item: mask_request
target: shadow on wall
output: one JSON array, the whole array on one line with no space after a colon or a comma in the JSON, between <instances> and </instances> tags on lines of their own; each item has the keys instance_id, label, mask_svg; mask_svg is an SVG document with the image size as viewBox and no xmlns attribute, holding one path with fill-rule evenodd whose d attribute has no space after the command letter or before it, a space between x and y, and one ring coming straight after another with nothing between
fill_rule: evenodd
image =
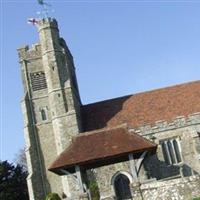
<instances>
[{"instance_id":1,"label":"shadow on wall","mask_svg":"<svg viewBox=\"0 0 200 200\"><path fill-rule=\"evenodd\" d=\"M169 165L165 163L165 162L158 159L157 155L153 155L149 157L144 161L144 167L147 173L147 175L148 179L152 178L156 178L157 180L170 178L173 177L178 177L178 176L182 177L186 177L191 176L198 173L195 171L189 166L185 164L179 165Z\"/></svg>"}]
</instances>

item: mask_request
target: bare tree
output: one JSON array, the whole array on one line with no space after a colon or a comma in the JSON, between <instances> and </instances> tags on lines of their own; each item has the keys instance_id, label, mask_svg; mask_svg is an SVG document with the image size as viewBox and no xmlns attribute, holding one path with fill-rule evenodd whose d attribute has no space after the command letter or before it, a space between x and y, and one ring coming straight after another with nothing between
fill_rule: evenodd
<instances>
[{"instance_id":1,"label":"bare tree","mask_svg":"<svg viewBox=\"0 0 200 200\"><path fill-rule=\"evenodd\" d=\"M20 149L18 153L16 154L15 163L19 165L23 168L24 171L27 171L27 162L25 152L25 148L21 148L23 149Z\"/></svg>"}]
</instances>

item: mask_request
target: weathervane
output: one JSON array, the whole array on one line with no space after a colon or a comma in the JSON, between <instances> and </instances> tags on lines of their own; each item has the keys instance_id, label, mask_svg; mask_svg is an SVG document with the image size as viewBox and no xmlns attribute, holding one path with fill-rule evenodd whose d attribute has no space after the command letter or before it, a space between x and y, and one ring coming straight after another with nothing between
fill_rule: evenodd
<instances>
[{"instance_id":1,"label":"weathervane","mask_svg":"<svg viewBox=\"0 0 200 200\"><path fill-rule=\"evenodd\" d=\"M37 0L40 6L41 4L42 8L42 11L36 13L39 14L42 18L46 18L49 17L49 13L51 12L55 12L53 11L55 10L51 9L51 5L45 2L43 1L45 0Z\"/></svg>"},{"instance_id":2,"label":"weathervane","mask_svg":"<svg viewBox=\"0 0 200 200\"><path fill-rule=\"evenodd\" d=\"M42 10L37 12L38 15L40 15L40 18L47 18L49 17L49 13L51 12L55 12L53 11L55 10L51 9L51 5L45 2L43 1L45 0L37 0L39 4L40 5L42 6ZM35 18L29 18L28 21L28 23L34 25L34 26L38 24L39 19Z\"/></svg>"}]
</instances>

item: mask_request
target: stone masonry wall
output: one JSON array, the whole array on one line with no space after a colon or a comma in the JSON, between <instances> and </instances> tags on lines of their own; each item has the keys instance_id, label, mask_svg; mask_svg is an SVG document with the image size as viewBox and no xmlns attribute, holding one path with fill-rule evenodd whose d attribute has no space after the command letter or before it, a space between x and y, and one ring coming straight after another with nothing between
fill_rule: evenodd
<instances>
[{"instance_id":1,"label":"stone masonry wall","mask_svg":"<svg viewBox=\"0 0 200 200\"><path fill-rule=\"evenodd\" d=\"M131 188L134 199L138 200L142 199L153 200L161 199L166 200L177 199L189 200L200 195L200 181L199 177L200 173L200 154L199 150L200 138L198 134L200 131L200 113L195 113L187 118L181 117L176 118L172 123L162 122L157 123L157 126L153 127L148 126L140 128L136 130L130 129L130 131L136 132L144 137L153 141L158 145L156 155L147 156L143 162L143 166L138 174L139 182L133 180L131 184ZM101 196L101 199L114 199L115 193L112 181L113 176L118 172L124 172L131 176L129 161L124 162L106 166L95 169L98 184ZM160 142L160 141L171 138L177 138L180 143L180 149L182 157L182 161L180 163L172 165L167 164L164 158Z\"/></svg>"},{"instance_id":2,"label":"stone masonry wall","mask_svg":"<svg viewBox=\"0 0 200 200\"><path fill-rule=\"evenodd\" d=\"M29 192L30 200L39 200L44 199L45 195L51 191L54 191L62 195L63 189L59 186L62 185L60 177L53 174L48 171L48 168L55 159L57 155L56 151L53 150L55 146L55 141L51 121L51 115L48 98L47 92L47 88L45 89L33 91L31 79L31 74L39 72L44 71L41 56L41 48L40 44L35 44L31 49L27 46L22 48L18 50L21 66L22 76L24 88L25 96L22 102L22 109L24 117L24 132L26 147L26 153L29 175L27 179ZM41 111L42 107L46 109L46 116L47 118L44 122L41 117Z\"/></svg>"},{"instance_id":3,"label":"stone masonry wall","mask_svg":"<svg viewBox=\"0 0 200 200\"><path fill-rule=\"evenodd\" d=\"M100 193L100 195L102 199L109 196L113 196L115 194L113 185L112 184L112 177L118 172L122 171L128 174L130 174L130 168L128 160L127 162L119 163L102 167L98 168L95 169L96 181L97 181Z\"/></svg>"},{"instance_id":4,"label":"stone masonry wall","mask_svg":"<svg viewBox=\"0 0 200 200\"><path fill-rule=\"evenodd\" d=\"M142 184L140 188L142 192L143 199L148 200L191 200L196 197L200 197L200 177L198 176L191 176L187 178L182 178L166 181L158 181L150 183Z\"/></svg>"},{"instance_id":5,"label":"stone masonry wall","mask_svg":"<svg viewBox=\"0 0 200 200\"><path fill-rule=\"evenodd\" d=\"M80 101L78 88L76 83L75 68L73 64L73 58L66 45L63 47L64 41L60 37L57 23L55 19L47 18L41 20L37 23L40 42L34 45L30 48L27 46L18 49L19 59L21 66L22 78L25 97L22 102L22 106L24 117L25 125L24 129L26 145L26 153L28 160L28 164L29 176L27 180L29 189L30 200L41 200L50 192L57 192L61 197L63 192L68 197L74 200L78 193L79 188L75 187L78 183L74 182L73 176L69 175L61 177L47 170L57 157L70 143L72 138L80 132L81 123L80 118L80 109L81 101ZM45 109L45 114L47 119L43 119L41 112Z\"/></svg>"}]
</instances>

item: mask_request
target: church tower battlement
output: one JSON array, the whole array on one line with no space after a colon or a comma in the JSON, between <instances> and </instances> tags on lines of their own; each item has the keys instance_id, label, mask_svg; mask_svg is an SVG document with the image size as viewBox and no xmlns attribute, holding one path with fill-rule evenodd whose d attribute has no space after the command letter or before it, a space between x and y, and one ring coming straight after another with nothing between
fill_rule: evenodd
<instances>
[{"instance_id":1,"label":"church tower battlement","mask_svg":"<svg viewBox=\"0 0 200 200\"><path fill-rule=\"evenodd\" d=\"M26 143L26 153L29 173L28 182L29 192L31 200L42 200L48 192L56 192L60 194L64 193L65 195L70 196L68 179L65 176L61 178L48 171L47 170L49 166L62 151L69 145L72 138L81 132L81 126L80 111L81 103L78 86L76 78L75 69L72 56L64 40L60 37L59 32L58 25L55 19L47 18L39 21L37 25L39 36L39 43L30 48L28 46L18 49L19 59L21 66L22 77L24 89L24 97L21 104L24 117L24 131ZM64 188L60 188L62 184Z\"/></svg>"}]
</instances>

